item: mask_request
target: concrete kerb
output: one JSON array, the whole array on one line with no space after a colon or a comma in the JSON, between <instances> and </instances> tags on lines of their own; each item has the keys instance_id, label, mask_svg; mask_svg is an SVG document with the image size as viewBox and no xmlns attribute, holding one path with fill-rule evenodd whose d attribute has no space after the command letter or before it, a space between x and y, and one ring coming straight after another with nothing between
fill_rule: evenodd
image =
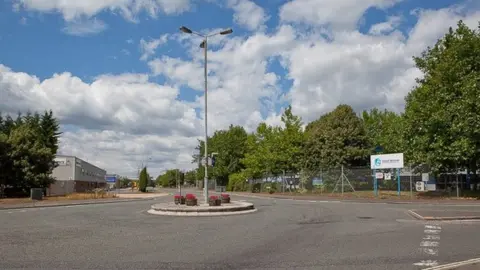
<instances>
[{"instance_id":1,"label":"concrete kerb","mask_svg":"<svg viewBox=\"0 0 480 270\"><path fill-rule=\"evenodd\" d=\"M180 216L214 216L231 215L246 214L256 212L257 210L252 203L244 202L233 201L228 204L224 204L220 206L212 206L204 205L194 206L176 205L172 203L163 203L152 205L150 210L147 211L148 213L157 215Z\"/></svg>"},{"instance_id":2,"label":"concrete kerb","mask_svg":"<svg viewBox=\"0 0 480 270\"><path fill-rule=\"evenodd\" d=\"M456 262L448 264L436 266L428 268L423 269L425 270L446 270L461 269L461 267L474 265L479 264L480 264L480 258L474 258L476 259L472 259L464 261Z\"/></svg>"},{"instance_id":3,"label":"concrete kerb","mask_svg":"<svg viewBox=\"0 0 480 270\"><path fill-rule=\"evenodd\" d=\"M443 217L423 216L419 214L412 210L408 210L408 214L409 214L415 218L420 220L429 221L445 221L464 220L480 220L480 216L461 216Z\"/></svg>"}]
</instances>

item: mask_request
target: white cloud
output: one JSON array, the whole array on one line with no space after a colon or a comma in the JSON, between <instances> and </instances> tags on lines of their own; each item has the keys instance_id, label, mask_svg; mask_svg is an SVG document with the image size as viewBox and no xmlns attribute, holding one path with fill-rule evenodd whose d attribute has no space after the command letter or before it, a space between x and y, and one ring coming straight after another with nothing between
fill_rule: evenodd
<instances>
[{"instance_id":1,"label":"white cloud","mask_svg":"<svg viewBox=\"0 0 480 270\"><path fill-rule=\"evenodd\" d=\"M86 0L76 1L54 0L13 0L13 7L19 9L20 6L26 9L41 12L56 12L61 13L66 21L71 21L83 17L83 16L90 17L94 16L103 11L107 11L118 12L124 16L127 20L135 20L135 16L142 11L148 12L151 16L155 17L158 13L173 14L180 13L189 10L191 5L190 0L105 0Z\"/></svg>"},{"instance_id":2,"label":"white cloud","mask_svg":"<svg viewBox=\"0 0 480 270\"><path fill-rule=\"evenodd\" d=\"M389 7L403 0L365 0L361 1L355 0L324 0L320 1L316 0L292 0L283 5L280 9L279 15L282 21L304 23L315 26L328 25L332 26L335 29L354 29L356 25L364 13L366 9L371 7L384 8Z\"/></svg>"},{"instance_id":3,"label":"white cloud","mask_svg":"<svg viewBox=\"0 0 480 270\"><path fill-rule=\"evenodd\" d=\"M387 35L366 35L354 30L333 32L332 41L320 39L303 43L290 51L286 59L289 69L289 76L293 81L290 97L294 112L298 113L308 121L314 120L320 115L332 109L340 103L348 103L358 110L374 107L386 108L397 111L403 110L405 96L415 84L415 78L421 76L420 71L413 66L412 56L418 56L427 46L431 46L447 31L449 26L455 26L458 20L462 19L473 28L480 19L480 12L472 13L462 16L457 9L449 9L422 11L418 14L419 18L418 22L410 32L408 37L404 37L400 32L395 31Z\"/></svg>"},{"instance_id":4,"label":"white cloud","mask_svg":"<svg viewBox=\"0 0 480 270\"><path fill-rule=\"evenodd\" d=\"M108 27L108 25L102 21L98 19L94 18L90 19L86 19L82 18L84 19L80 19L73 21L71 21L67 22L65 27L63 28L63 32L70 35L80 36L84 36L96 34L105 31Z\"/></svg>"},{"instance_id":5,"label":"white cloud","mask_svg":"<svg viewBox=\"0 0 480 270\"><path fill-rule=\"evenodd\" d=\"M234 14L233 18L235 23L241 26L243 26L252 31L264 28L264 24L269 18L265 13L263 9L252 1L248 0L228 0L228 6L234 10Z\"/></svg>"},{"instance_id":6,"label":"white cloud","mask_svg":"<svg viewBox=\"0 0 480 270\"><path fill-rule=\"evenodd\" d=\"M185 167L192 167L185 159L185 153L193 149L202 130L201 123L197 118L193 107L177 100L178 89L149 82L149 75L139 74L105 75L99 76L90 84L68 73L56 74L50 78L42 81L36 77L28 74L13 71L0 63L0 101L0 112L14 114L18 111L26 112L27 110L40 111L51 108L67 131L62 138L62 153L76 155L94 160L102 160L99 164L110 170L123 170L128 162L133 163L142 156L149 155L157 159L155 169L168 168L177 163Z\"/></svg>"},{"instance_id":7,"label":"white cloud","mask_svg":"<svg viewBox=\"0 0 480 270\"><path fill-rule=\"evenodd\" d=\"M369 33L375 35L388 34L395 30L401 22L402 18L399 16L391 16L384 22L372 25L370 28Z\"/></svg>"},{"instance_id":8,"label":"white cloud","mask_svg":"<svg viewBox=\"0 0 480 270\"><path fill-rule=\"evenodd\" d=\"M339 0L318 5L318 1L303 0L304 6L296 6L299 0L286 3L280 11L283 21L271 35L261 32L261 24L252 24L257 31L247 38L234 35L215 37L210 43L208 68L209 84L208 100L209 133L232 124L242 125L253 131L261 120L271 124L281 124L277 107L287 101L292 104L293 112L303 117L305 122L313 120L341 103L351 104L356 110L378 107L401 111L404 105L404 97L415 84L415 78L421 76L420 71L414 67L412 57L431 45L461 18L471 27L476 27L480 18L480 12L469 12L456 8L417 11L418 23L404 36L398 29L398 18L392 17L370 28L368 33L360 33L355 26L367 8L373 6L382 8L391 5L396 1L368 0L363 2ZM62 152L87 158L112 172L134 174L139 160L151 155L154 171L174 167L189 167L190 158L198 139L203 135L203 53L198 46L200 39L192 35L174 34L168 38L180 42L192 59L176 58L169 56L153 57L158 46L153 40L140 42L152 75L138 74L102 75L88 83L69 73L56 74L44 81L28 74L13 71L0 64L0 101L0 111L15 113L19 110L40 110L52 108L61 121L66 131L62 139ZM179 90L182 85L199 91L194 103L179 100ZM160 75L166 77L166 85L152 84L150 76ZM304 31L291 21L326 27L317 27ZM280 79L292 80L292 89L283 89ZM277 61L284 67L286 71L278 70ZM284 79L281 75L284 71L288 74Z\"/></svg>"},{"instance_id":9,"label":"white cloud","mask_svg":"<svg viewBox=\"0 0 480 270\"><path fill-rule=\"evenodd\" d=\"M160 38L147 41L143 39L140 40L140 49L142 53L141 57L140 59L145 61L146 60L155 53L155 51L160 45L165 44L168 40L168 36L169 35L165 34L160 37Z\"/></svg>"}]
</instances>

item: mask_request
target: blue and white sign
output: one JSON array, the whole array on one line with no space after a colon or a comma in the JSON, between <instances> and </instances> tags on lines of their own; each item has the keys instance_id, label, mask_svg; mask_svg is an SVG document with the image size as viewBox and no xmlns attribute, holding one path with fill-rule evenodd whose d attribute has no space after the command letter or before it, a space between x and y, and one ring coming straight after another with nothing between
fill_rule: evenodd
<instances>
[{"instance_id":1,"label":"blue and white sign","mask_svg":"<svg viewBox=\"0 0 480 270\"><path fill-rule=\"evenodd\" d=\"M117 177L115 176L105 176L105 179L107 183L116 183L117 179Z\"/></svg>"},{"instance_id":2,"label":"blue and white sign","mask_svg":"<svg viewBox=\"0 0 480 270\"><path fill-rule=\"evenodd\" d=\"M394 154L372 155L370 156L371 168L372 169L392 169L403 168L404 166L404 157L403 153L394 153Z\"/></svg>"}]
</instances>

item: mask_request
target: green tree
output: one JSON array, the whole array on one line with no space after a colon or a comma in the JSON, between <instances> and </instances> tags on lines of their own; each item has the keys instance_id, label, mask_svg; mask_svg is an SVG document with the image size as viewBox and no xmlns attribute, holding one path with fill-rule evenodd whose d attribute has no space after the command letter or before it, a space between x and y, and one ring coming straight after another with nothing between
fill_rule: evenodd
<instances>
[{"instance_id":1,"label":"green tree","mask_svg":"<svg viewBox=\"0 0 480 270\"><path fill-rule=\"evenodd\" d=\"M269 126L265 123L260 123L255 133L248 136L247 139L247 150L242 161L245 167L245 175L250 178L260 178L272 174L280 174L282 169L280 165L279 150L279 145L281 142L281 131L280 127L275 127Z\"/></svg>"},{"instance_id":2,"label":"green tree","mask_svg":"<svg viewBox=\"0 0 480 270\"><path fill-rule=\"evenodd\" d=\"M368 142L362 120L358 117L350 106L346 105L339 105L335 110L322 116L308 125L306 129L306 139L303 164L305 169L315 173L322 168L331 168L343 165L352 166L363 166L367 164L369 151Z\"/></svg>"},{"instance_id":3,"label":"green tree","mask_svg":"<svg viewBox=\"0 0 480 270\"><path fill-rule=\"evenodd\" d=\"M228 182L228 178L230 174L238 172L243 169L243 165L240 160L245 156L247 138L247 134L243 127L231 125L228 130L224 130L216 131L212 137L209 147L212 153L216 153L215 160L215 166L211 168L213 176L216 180L218 185L226 186Z\"/></svg>"},{"instance_id":4,"label":"green tree","mask_svg":"<svg viewBox=\"0 0 480 270\"><path fill-rule=\"evenodd\" d=\"M283 171L297 173L301 170L302 166L301 160L303 155L303 149L305 141L302 125L302 121L300 117L293 114L291 106L289 106L284 112L281 117L284 127L279 130L278 141L276 151L276 155L278 172Z\"/></svg>"},{"instance_id":5,"label":"green tree","mask_svg":"<svg viewBox=\"0 0 480 270\"><path fill-rule=\"evenodd\" d=\"M459 21L455 32L451 27L446 35L431 48L427 48L419 57L414 57L416 66L423 72L423 77L418 79L416 88L407 95L405 113L405 141L408 146L407 157L413 163L429 165L436 172L452 170L457 167L466 168L473 173L472 181L477 183L478 179L476 174L480 159L480 107L479 103L480 89L480 25L478 30L468 28L463 22Z\"/></svg>"},{"instance_id":6,"label":"green tree","mask_svg":"<svg viewBox=\"0 0 480 270\"><path fill-rule=\"evenodd\" d=\"M36 187L41 187L45 188L55 181L51 176L51 161L54 160L55 155L50 148L46 147L44 143L38 139L39 127L31 123L20 124L17 118L16 126L10 133L7 143L10 144L11 149L9 156L13 162L13 168L14 174L17 180L16 186L20 185L27 188Z\"/></svg>"},{"instance_id":7,"label":"green tree","mask_svg":"<svg viewBox=\"0 0 480 270\"><path fill-rule=\"evenodd\" d=\"M186 183L190 185L194 185L196 180L197 180L196 170L190 170L185 173L185 179Z\"/></svg>"},{"instance_id":8,"label":"green tree","mask_svg":"<svg viewBox=\"0 0 480 270\"><path fill-rule=\"evenodd\" d=\"M373 150L376 146L383 146L383 153L392 153L403 152L405 148L403 140L403 133L404 129L403 124L404 123L402 115L397 114L391 111L385 110L380 110L376 108L367 111L362 112L362 118L367 138L369 143L369 147Z\"/></svg>"},{"instance_id":9,"label":"green tree","mask_svg":"<svg viewBox=\"0 0 480 270\"><path fill-rule=\"evenodd\" d=\"M139 191L142 192L146 192L147 187L148 183L148 175L146 167L145 167L141 170L140 174L138 186Z\"/></svg>"}]
</instances>

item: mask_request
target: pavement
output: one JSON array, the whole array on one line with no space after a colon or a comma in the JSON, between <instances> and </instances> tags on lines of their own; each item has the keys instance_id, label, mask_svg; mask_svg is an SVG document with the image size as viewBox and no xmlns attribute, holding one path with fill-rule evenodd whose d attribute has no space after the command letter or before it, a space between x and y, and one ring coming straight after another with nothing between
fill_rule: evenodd
<instances>
[{"instance_id":1,"label":"pavement","mask_svg":"<svg viewBox=\"0 0 480 270\"><path fill-rule=\"evenodd\" d=\"M271 198L249 198L232 195L232 200L245 200L253 203L258 212L246 215L215 217L179 217L157 216L146 213L153 203L168 202L172 200L171 196L129 202L7 210L0 210L0 269L260 269L422 269L433 266L476 258L480 252L477 235L480 222L470 221L429 221L417 220L408 213L409 209L424 210L438 209L438 206L422 204L413 205L327 201L311 201L283 200ZM457 209L459 206L441 205L442 209ZM476 210L479 206L462 206L461 210L467 209Z\"/></svg>"},{"instance_id":2,"label":"pavement","mask_svg":"<svg viewBox=\"0 0 480 270\"><path fill-rule=\"evenodd\" d=\"M370 198L354 197L348 196L342 197L339 195L318 194L314 195L298 195L294 193L290 194L286 193L281 194L277 193L270 194L264 193L236 192L227 192L230 194L234 194L239 196L260 197L273 198L280 199L303 200L328 200L356 202L380 203L403 204L449 204L456 205L461 204L476 205L480 205L480 200L476 199L468 199L462 198L458 199L454 198L430 198L420 199L418 198L410 199L403 197L391 197L383 199L381 198Z\"/></svg>"},{"instance_id":3,"label":"pavement","mask_svg":"<svg viewBox=\"0 0 480 270\"><path fill-rule=\"evenodd\" d=\"M470 207L458 207L454 209L411 209L410 212L413 216L419 219L426 220L472 220L477 219L475 220L480 220L480 207L473 209Z\"/></svg>"}]
</instances>

